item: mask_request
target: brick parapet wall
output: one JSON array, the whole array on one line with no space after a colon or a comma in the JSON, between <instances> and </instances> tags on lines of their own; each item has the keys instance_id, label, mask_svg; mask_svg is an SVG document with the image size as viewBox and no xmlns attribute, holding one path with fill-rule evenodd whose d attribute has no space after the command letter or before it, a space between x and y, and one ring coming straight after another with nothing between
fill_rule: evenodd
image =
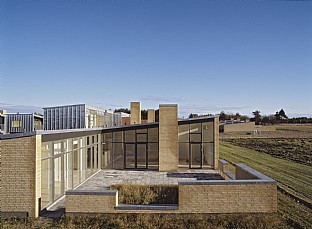
<instances>
[{"instance_id":1,"label":"brick parapet wall","mask_svg":"<svg viewBox=\"0 0 312 229\"><path fill-rule=\"evenodd\" d=\"M118 205L117 191L75 191L66 193L66 212L72 214L79 213L245 213L268 212L277 212L277 182L261 173L241 163L236 165L237 177L242 179L234 180L235 176L231 174L228 170L228 162L224 160L219 160L219 166L220 172L224 173L224 176L228 176L229 180L213 180L199 181L179 182L179 201L178 205Z\"/></svg>"},{"instance_id":2,"label":"brick parapet wall","mask_svg":"<svg viewBox=\"0 0 312 229\"><path fill-rule=\"evenodd\" d=\"M2 139L0 144L1 146L1 216L13 216L17 215L19 216L23 215L33 217L37 217L39 214L39 199L41 196L41 135L34 135L32 136L24 136L16 138L8 138Z\"/></svg>"},{"instance_id":3,"label":"brick parapet wall","mask_svg":"<svg viewBox=\"0 0 312 229\"><path fill-rule=\"evenodd\" d=\"M114 208L118 205L118 190L90 191L72 190L66 192L66 213L76 213L74 212L81 213L110 213L114 212Z\"/></svg>"},{"instance_id":4,"label":"brick parapet wall","mask_svg":"<svg viewBox=\"0 0 312 229\"><path fill-rule=\"evenodd\" d=\"M256 182L250 181L245 182L223 181L216 182L212 181L205 182L183 183L179 183L179 211L183 213L227 213L260 212L276 212L277 208L277 194L276 183L270 182L264 182L260 181Z\"/></svg>"},{"instance_id":5,"label":"brick parapet wall","mask_svg":"<svg viewBox=\"0 0 312 229\"><path fill-rule=\"evenodd\" d=\"M246 165L242 163L239 163L235 165L236 173L236 180L246 180L257 179L271 181L276 182L276 181L269 177L263 174L258 171L253 169Z\"/></svg>"},{"instance_id":6,"label":"brick parapet wall","mask_svg":"<svg viewBox=\"0 0 312 229\"><path fill-rule=\"evenodd\" d=\"M218 161L218 165L219 173L222 177L223 179L228 180L235 180L235 175L230 172L229 171L229 163L227 161L220 159Z\"/></svg>"}]
</instances>

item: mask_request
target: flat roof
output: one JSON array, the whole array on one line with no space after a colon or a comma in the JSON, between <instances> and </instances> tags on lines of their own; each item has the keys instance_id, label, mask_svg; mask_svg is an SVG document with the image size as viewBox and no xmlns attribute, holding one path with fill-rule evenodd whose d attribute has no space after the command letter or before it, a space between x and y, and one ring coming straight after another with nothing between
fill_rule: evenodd
<instances>
[{"instance_id":1,"label":"flat roof","mask_svg":"<svg viewBox=\"0 0 312 229\"><path fill-rule=\"evenodd\" d=\"M152 122L154 123L135 124L124 126L120 126L100 128L91 128L73 129L51 130L39 130L31 132L22 133L8 134L0 134L0 139L9 139L13 138L26 137L36 135L42 135L42 142L62 140L63 139L70 138L83 137L83 136L99 134L103 133L130 130L159 127L159 122ZM208 116L206 117L194 118L183 120L178 120L178 125L188 124L193 123L198 123L207 121L210 122L215 118L219 116Z\"/></svg>"}]
</instances>

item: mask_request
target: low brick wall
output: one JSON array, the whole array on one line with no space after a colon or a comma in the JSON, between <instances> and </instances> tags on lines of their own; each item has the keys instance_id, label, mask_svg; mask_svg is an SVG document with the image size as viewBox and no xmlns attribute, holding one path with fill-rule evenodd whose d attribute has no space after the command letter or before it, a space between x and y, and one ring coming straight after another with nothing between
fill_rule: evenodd
<instances>
[{"instance_id":1,"label":"low brick wall","mask_svg":"<svg viewBox=\"0 0 312 229\"><path fill-rule=\"evenodd\" d=\"M235 175L228 171L229 163L221 158L218 162L219 174L226 180L209 181L179 182L179 211L183 213L223 213L246 212L277 212L277 182L269 177L241 163L235 165L236 169L236 173Z\"/></svg>"},{"instance_id":2,"label":"low brick wall","mask_svg":"<svg viewBox=\"0 0 312 229\"><path fill-rule=\"evenodd\" d=\"M246 180L257 179L270 181L274 181L274 180L267 176L257 171L242 163L239 163L235 165L236 171L236 180Z\"/></svg>"},{"instance_id":3,"label":"low brick wall","mask_svg":"<svg viewBox=\"0 0 312 229\"><path fill-rule=\"evenodd\" d=\"M263 180L255 181L256 180L246 181L231 180L229 181L224 180L222 181L208 181L186 182L179 182L179 211L183 213L227 213L260 212L276 212L277 208L277 203L276 182L272 181L261 181Z\"/></svg>"},{"instance_id":4,"label":"low brick wall","mask_svg":"<svg viewBox=\"0 0 312 229\"><path fill-rule=\"evenodd\" d=\"M118 204L118 191L116 190L91 191L88 190L71 190L66 192L66 214L75 213L113 213L114 209Z\"/></svg>"},{"instance_id":5,"label":"low brick wall","mask_svg":"<svg viewBox=\"0 0 312 229\"><path fill-rule=\"evenodd\" d=\"M230 172L229 171L229 163L226 161L222 159L219 159L218 161L218 165L219 173L222 177L223 179L228 180L235 180L235 175Z\"/></svg>"},{"instance_id":6,"label":"low brick wall","mask_svg":"<svg viewBox=\"0 0 312 229\"><path fill-rule=\"evenodd\" d=\"M228 171L228 162L219 159L219 164L220 172L229 180L205 180L186 182L179 182L179 201L178 205L132 205L118 204L118 191L83 191L75 190L66 192L66 212L71 214L80 213L238 213L277 212L277 182L255 170L243 164L236 164L236 181L234 175Z\"/></svg>"}]
</instances>

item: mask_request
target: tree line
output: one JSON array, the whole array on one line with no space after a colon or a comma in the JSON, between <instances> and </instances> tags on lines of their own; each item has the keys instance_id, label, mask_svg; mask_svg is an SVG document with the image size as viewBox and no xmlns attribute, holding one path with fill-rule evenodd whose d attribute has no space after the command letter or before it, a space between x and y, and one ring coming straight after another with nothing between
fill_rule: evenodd
<instances>
[{"instance_id":1,"label":"tree line","mask_svg":"<svg viewBox=\"0 0 312 229\"><path fill-rule=\"evenodd\" d=\"M256 125L271 125L284 123L297 124L303 124L312 123L312 118L304 117L300 117L288 118L284 109L281 109L274 114L266 115L261 115L261 111L257 110L253 111L252 113L253 117L251 118L250 118L246 115L241 115L240 113L236 112L235 114L222 111L218 114L216 115L219 115L219 120L221 121L232 120L249 121L247 120L254 121L255 121ZM209 113L207 114L200 114L192 113L187 117L192 118L193 118L213 116L214 115ZM118 108L120 109L115 109L114 112L122 112L130 114L130 110L127 108ZM142 111L141 109L141 116L142 120L147 119L147 110L143 109ZM155 110L155 121L158 122L159 118L159 109Z\"/></svg>"},{"instance_id":2,"label":"tree line","mask_svg":"<svg viewBox=\"0 0 312 229\"><path fill-rule=\"evenodd\" d=\"M120 109L115 109L114 112L121 112L125 113L130 114L130 110L127 108L118 108ZM142 109L144 110L141 110L141 119L143 120L147 120L147 115L148 113L146 109ZM155 110L155 121L158 122L159 118L159 109Z\"/></svg>"},{"instance_id":3,"label":"tree line","mask_svg":"<svg viewBox=\"0 0 312 229\"><path fill-rule=\"evenodd\" d=\"M257 110L251 113L255 116L250 120L255 122L257 125L262 124L262 125L273 124L289 123L292 124L303 124L312 123L312 118L304 117L300 117L288 118L283 108L279 111L275 111L277 112L275 114L267 115L261 115L259 110Z\"/></svg>"}]
</instances>

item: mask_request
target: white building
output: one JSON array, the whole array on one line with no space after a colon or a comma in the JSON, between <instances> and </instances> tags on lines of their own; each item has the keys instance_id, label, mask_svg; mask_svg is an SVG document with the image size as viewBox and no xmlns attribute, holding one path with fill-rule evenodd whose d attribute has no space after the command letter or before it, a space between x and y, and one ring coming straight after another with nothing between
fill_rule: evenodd
<instances>
[{"instance_id":1,"label":"white building","mask_svg":"<svg viewBox=\"0 0 312 229\"><path fill-rule=\"evenodd\" d=\"M90 128L105 127L120 126L122 122L118 119L119 114L114 114L112 110L108 110L100 108L94 107L84 104L77 104L75 105L67 105L63 106L47 107L43 108L44 112L44 130L50 130L71 129Z\"/></svg>"}]
</instances>

